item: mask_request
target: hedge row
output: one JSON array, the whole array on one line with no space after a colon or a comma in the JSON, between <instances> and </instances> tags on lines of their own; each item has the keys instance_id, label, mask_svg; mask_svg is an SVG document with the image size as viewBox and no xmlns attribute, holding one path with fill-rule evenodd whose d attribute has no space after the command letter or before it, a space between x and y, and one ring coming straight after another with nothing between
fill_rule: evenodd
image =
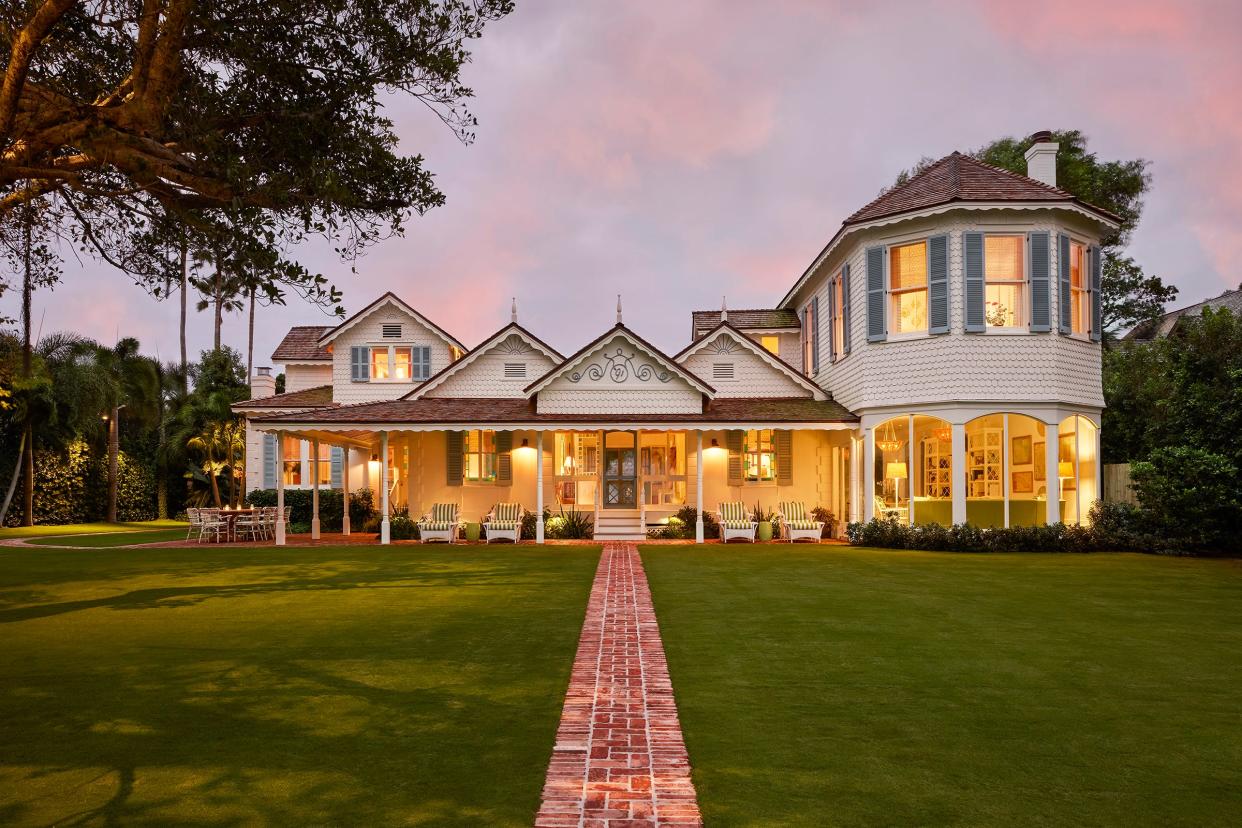
<instances>
[{"instance_id":1,"label":"hedge row","mask_svg":"<svg viewBox=\"0 0 1242 828\"><path fill-rule=\"evenodd\" d=\"M304 527L308 532L312 516L312 491L308 489L285 489L284 494L285 505L290 508L290 531ZM344 512L342 492L338 489L320 488L319 493L321 530L326 531L340 531ZM350 494L350 513L351 527L363 530L369 520L376 515L371 489L363 489ZM254 489L247 495L246 501L250 506L269 507L277 505L277 493L275 489Z\"/></svg>"}]
</instances>

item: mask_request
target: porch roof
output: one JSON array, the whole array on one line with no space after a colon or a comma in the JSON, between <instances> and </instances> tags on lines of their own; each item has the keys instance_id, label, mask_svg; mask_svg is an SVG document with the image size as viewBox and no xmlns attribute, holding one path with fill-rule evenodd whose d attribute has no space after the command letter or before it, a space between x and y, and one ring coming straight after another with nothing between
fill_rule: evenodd
<instances>
[{"instance_id":1,"label":"porch roof","mask_svg":"<svg viewBox=\"0 0 1242 828\"><path fill-rule=\"evenodd\" d=\"M297 391L240 401L232 405L233 410L256 410L279 409L302 409L334 406L332 385L321 385Z\"/></svg>"},{"instance_id":2,"label":"porch roof","mask_svg":"<svg viewBox=\"0 0 1242 828\"><path fill-rule=\"evenodd\" d=\"M256 427L275 426L287 428L344 430L361 427L430 430L436 427L454 428L503 425L510 428L605 425L716 427L803 425L809 427L856 423L859 418L834 400L817 400L802 398L719 398L706 401L701 411L692 413L634 413L630 414L550 413L537 411L532 399L424 398L412 400L403 399L366 403L312 411L268 415L252 418Z\"/></svg>"}]
</instances>

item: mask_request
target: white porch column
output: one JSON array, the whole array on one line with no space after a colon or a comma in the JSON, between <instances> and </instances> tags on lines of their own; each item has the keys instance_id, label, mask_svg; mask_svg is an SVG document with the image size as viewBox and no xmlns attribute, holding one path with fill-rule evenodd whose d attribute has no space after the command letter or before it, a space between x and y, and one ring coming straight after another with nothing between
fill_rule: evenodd
<instances>
[{"instance_id":1,"label":"white porch column","mask_svg":"<svg viewBox=\"0 0 1242 828\"><path fill-rule=\"evenodd\" d=\"M320 539L319 492L319 469L320 447L318 439L312 441L312 506L311 539L316 540Z\"/></svg>"},{"instance_id":2,"label":"white porch column","mask_svg":"<svg viewBox=\"0 0 1242 828\"><path fill-rule=\"evenodd\" d=\"M343 453L342 488L343 511L342 524L342 534L348 537L351 533L350 516L349 512L350 500L350 463L351 447L345 446L341 448Z\"/></svg>"},{"instance_id":3,"label":"white porch column","mask_svg":"<svg viewBox=\"0 0 1242 828\"><path fill-rule=\"evenodd\" d=\"M1009 433L1009 414L1005 413L1003 417L1002 464L1002 489L1004 497L1004 527L1009 529L1010 523L1010 469L1011 463Z\"/></svg>"},{"instance_id":4,"label":"white porch column","mask_svg":"<svg viewBox=\"0 0 1242 828\"><path fill-rule=\"evenodd\" d=\"M543 447L544 433L541 429L536 434L536 529L536 544L543 544L545 540L545 527L543 519L544 503L544 480L543 467L544 451Z\"/></svg>"},{"instance_id":5,"label":"white porch column","mask_svg":"<svg viewBox=\"0 0 1242 828\"><path fill-rule=\"evenodd\" d=\"M1095 479L1095 499L1099 500L1103 500L1102 477L1102 471L1103 467L1102 456L1102 427L1098 425L1095 428L1095 455L1094 459ZM1084 521L1080 515L1080 525L1085 525L1090 521ZM1087 505L1088 514L1093 504L1094 503Z\"/></svg>"},{"instance_id":6,"label":"white porch column","mask_svg":"<svg viewBox=\"0 0 1242 828\"><path fill-rule=\"evenodd\" d=\"M916 472L921 474L921 470L916 469L914 443L915 439L914 424L914 414L908 414L907 447L908 462L907 473L908 515L908 524L912 527L915 523L915 503L914 499ZM899 487L900 481L895 483Z\"/></svg>"},{"instance_id":7,"label":"white porch column","mask_svg":"<svg viewBox=\"0 0 1242 828\"><path fill-rule=\"evenodd\" d=\"M381 490L381 532L380 542L385 545L390 543L389 495L388 486L389 467L388 462L388 431L381 431L380 464L379 486Z\"/></svg>"},{"instance_id":8,"label":"white porch column","mask_svg":"<svg viewBox=\"0 0 1242 828\"><path fill-rule=\"evenodd\" d=\"M646 530L646 506L644 494L644 479L641 461L641 430L634 431L636 474L636 494L640 515L640 530L645 536Z\"/></svg>"},{"instance_id":9,"label":"white porch column","mask_svg":"<svg viewBox=\"0 0 1242 828\"><path fill-rule=\"evenodd\" d=\"M605 452L604 441L604 432L600 429L597 433L597 462L595 486L595 502L594 527L598 528L600 524L603 494L603 486L602 481Z\"/></svg>"},{"instance_id":10,"label":"white porch column","mask_svg":"<svg viewBox=\"0 0 1242 828\"><path fill-rule=\"evenodd\" d=\"M1046 522L1050 525L1060 522L1061 482L1059 476L1058 438L1059 422L1045 422L1045 461L1046 505Z\"/></svg>"},{"instance_id":11,"label":"white porch column","mask_svg":"<svg viewBox=\"0 0 1242 828\"><path fill-rule=\"evenodd\" d=\"M856 432L850 435L850 451L849 470L850 490L848 495L849 513L848 522L858 522L862 520L861 490L862 486L861 477L863 446L861 437ZM843 523L838 531L843 533L845 528Z\"/></svg>"},{"instance_id":12,"label":"white porch column","mask_svg":"<svg viewBox=\"0 0 1242 828\"><path fill-rule=\"evenodd\" d=\"M873 428L863 428L863 490L861 494L864 522L868 522L875 518L875 473Z\"/></svg>"},{"instance_id":13,"label":"white porch column","mask_svg":"<svg viewBox=\"0 0 1242 828\"><path fill-rule=\"evenodd\" d=\"M703 515L703 434L701 429L696 431L697 439L696 472L696 543L704 544L705 535Z\"/></svg>"},{"instance_id":14,"label":"white porch column","mask_svg":"<svg viewBox=\"0 0 1242 828\"><path fill-rule=\"evenodd\" d=\"M286 545L286 529L284 517L284 460L283 456L284 446L283 434L277 432L276 450L277 474L276 478L277 498L277 513L275 527L275 545L280 546Z\"/></svg>"},{"instance_id":15,"label":"white porch column","mask_svg":"<svg viewBox=\"0 0 1242 828\"><path fill-rule=\"evenodd\" d=\"M951 492L952 504L951 519L953 524L963 524L967 522L966 445L965 423L956 423L951 425Z\"/></svg>"},{"instance_id":16,"label":"white porch column","mask_svg":"<svg viewBox=\"0 0 1242 828\"><path fill-rule=\"evenodd\" d=\"M371 485L370 474L370 459L371 453L368 448L366 455L364 456L363 471L362 487L372 491L372 502L374 505L374 492Z\"/></svg>"}]
</instances>

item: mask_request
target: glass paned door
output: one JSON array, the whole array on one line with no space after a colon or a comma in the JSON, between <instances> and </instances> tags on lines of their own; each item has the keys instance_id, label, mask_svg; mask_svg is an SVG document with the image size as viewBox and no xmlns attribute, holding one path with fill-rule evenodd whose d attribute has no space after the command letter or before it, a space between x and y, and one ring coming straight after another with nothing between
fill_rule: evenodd
<instances>
[{"instance_id":1,"label":"glass paned door","mask_svg":"<svg viewBox=\"0 0 1242 828\"><path fill-rule=\"evenodd\" d=\"M626 432L612 432L607 435L604 453L603 484L603 507L608 508L637 508L637 451L633 434Z\"/></svg>"}]
</instances>

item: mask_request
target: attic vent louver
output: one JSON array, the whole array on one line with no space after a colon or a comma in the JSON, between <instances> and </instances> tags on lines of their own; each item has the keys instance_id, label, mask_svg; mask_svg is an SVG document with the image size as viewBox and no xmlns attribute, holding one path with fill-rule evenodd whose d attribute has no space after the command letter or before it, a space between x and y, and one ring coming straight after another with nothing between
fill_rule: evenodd
<instances>
[{"instance_id":1,"label":"attic vent louver","mask_svg":"<svg viewBox=\"0 0 1242 828\"><path fill-rule=\"evenodd\" d=\"M734 379L734 363L713 363L713 379L718 380L730 380Z\"/></svg>"},{"instance_id":2,"label":"attic vent louver","mask_svg":"<svg viewBox=\"0 0 1242 828\"><path fill-rule=\"evenodd\" d=\"M400 338L402 334L402 326L399 322L394 324L382 324L382 336L385 338Z\"/></svg>"},{"instance_id":3,"label":"attic vent louver","mask_svg":"<svg viewBox=\"0 0 1242 828\"><path fill-rule=\"evenodd\" d=\"M526 363L510 363L506 362L504 366L504 376L507 378L516 378L521 379L527 377L526 367Z\"/></svg>"}]
</instances>

